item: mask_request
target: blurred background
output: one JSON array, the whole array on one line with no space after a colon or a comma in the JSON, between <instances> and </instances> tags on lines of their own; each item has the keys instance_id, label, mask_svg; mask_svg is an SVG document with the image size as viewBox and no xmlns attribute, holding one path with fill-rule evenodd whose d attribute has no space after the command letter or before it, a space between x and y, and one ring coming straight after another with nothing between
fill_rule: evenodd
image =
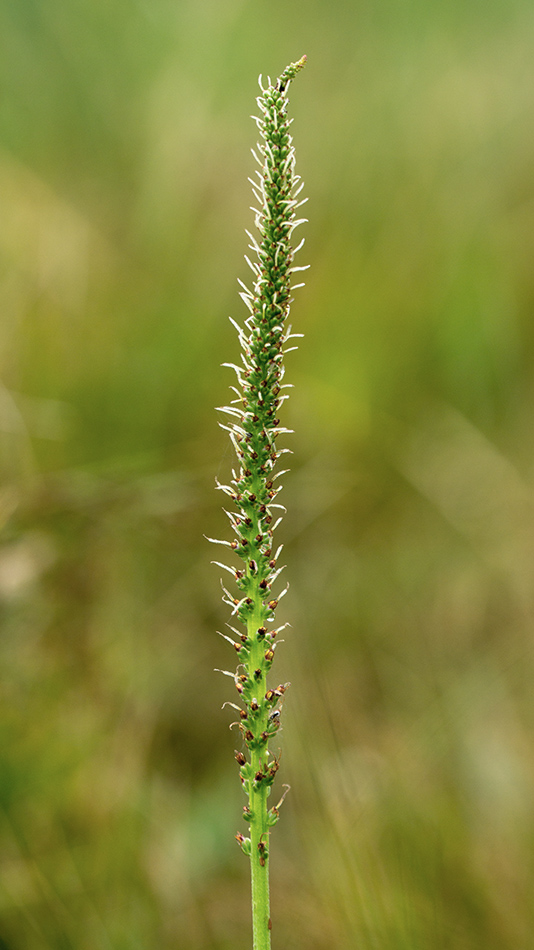
<instances>
[{"instance_id":1,"label":"blurred background","mask_svg":"<svg viewBox=\"0 0 534 950\"><path fill-rule=\"evenodd\" d=\"M212 670L234 665L232 650L215 633L228 619L206 535L228 536L214 477L227 478L233 460L213 407L225 403L239 346L227 316L244 319L236 278L247 279L245 229L252 225L250 188L257 75L275 75L306 51L310 63L290 90L297 164L309 197L301 264L311 263L306 289L297 291L291 322L306 337L287 361L287 380L296 385L284 415L293 454L282 497L289 511L278 533L291 586L277 617L291 622L272 680L293 683L284 705L278 792L292 784L272 844L273 946L309 950L531 950L534 925L534 450L534 272L534 8L528 0L308 0L176 0L4 0L0 12L0 521L0 949L13 950L233 950L250 946L249 868L234 841L244 801L233 756L237 735L230 732L232 683Z\"/></svg>"}]
</instances>

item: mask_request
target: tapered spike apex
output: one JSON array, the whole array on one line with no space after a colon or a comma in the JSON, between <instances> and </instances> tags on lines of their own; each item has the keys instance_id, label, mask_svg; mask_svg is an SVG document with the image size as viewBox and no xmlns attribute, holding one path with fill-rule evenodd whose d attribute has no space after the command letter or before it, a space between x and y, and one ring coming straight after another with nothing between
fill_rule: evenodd
<instances>
[{"instance_id":1,"label":"tapered spike apex","mask_svg":"<svg viewBox=\"0 0 534 950\"><path fill-rule=\"evenodd\" d=\"M307 63L307 57L305 53L299 61L291 64L286 68L277 81L276 86L282 93L297 74Z\"/></svg>"}]
</instances>

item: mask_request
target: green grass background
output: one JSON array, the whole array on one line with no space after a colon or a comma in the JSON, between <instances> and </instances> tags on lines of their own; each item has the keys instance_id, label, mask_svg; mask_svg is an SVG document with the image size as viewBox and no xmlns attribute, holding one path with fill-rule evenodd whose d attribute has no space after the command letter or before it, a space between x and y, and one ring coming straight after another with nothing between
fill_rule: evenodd
<instances>
[{"instance_id":1,"label":"green grass background","mask_svg":"<svg viewBox=\"0 0 534 950\"><path fill-rule=\"evenodd\" d=\"M284 705L280 780L293 786L272 839L273 943L280 950L531 950L534 945L534 452L534 273L534 8L529 0L270 0L4 0L0 10L0 632L0 950L235 950L251 946L248 868L234 841L243 801L232 753L239 738L228 730L231 682L211 671L234 663L216 631L227 618L206 535L227 532L213 478L228 476L232 458L213 407L226 401L231 375L220 362L236 359L238 345L227 315L244 318L235 276L246 279L244 228L251 226L249 185L256 76L277 73L306 51L310 64L292 87L293 134L309 201L303 262L312 264L305 289L297 292L291 322L306 338L288 360L287 379L296 386L283 421L295 430L283 497L289 512L280 530L291 587L278 615L291 623L273 678L293 682Z\"/></svg>"}]
</instances>

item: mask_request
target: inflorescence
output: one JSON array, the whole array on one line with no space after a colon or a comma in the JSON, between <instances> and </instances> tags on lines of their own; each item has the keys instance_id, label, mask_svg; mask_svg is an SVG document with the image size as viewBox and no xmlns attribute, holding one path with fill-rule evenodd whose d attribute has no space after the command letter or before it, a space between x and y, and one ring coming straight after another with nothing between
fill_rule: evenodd
<instances>
[{"instance_id":1,"label":"inflorescence","mask_svg":"<svg viewBox=\"0 0 534 950\"><path fill-rule=\"evenodd\" d=\"M242 706L230 703L239 713L238 727L249 755L236 751L241 780L249 800L244 809L244 818L253 824L260 802L265 803L279 766L279 758L270 756L267 745L280 728L280 707L288 683L269 688L267 683L282 628L274 625L276 606L286 590L277 595L272 589L282 570L278 563L282 547L273 548L273 535L284 509L277 501L281 488L279 480L284 471L274 471L279 457L290 450L276 447L277 437L290 431L280 425L280 409L287 398L283 358L293 347L286 344L295 337L287 323L293 290L303 284L293 284L294 274L307 268L294 266L294 256L304 242L292 249L292 233L305 219L297 218L297 209L306 201L299 198L303 186L295 172L295 158L287 113L289 84L306 62L306 56L286 69L274 84L269 81L257 99L260 115L256 120L261 139L253 155L260 168L251 182L257 207L253 208L259 240L247 231L254 259L244 256L254 276L252 292L240 280L241 296L250 312L242 328L234 320L242 350L242 365L228 364L235 372L238 385L230 387L236 396L229 405L220 409L230 420L221 426L228 431L238 459L238 470L233 470L230 485L216 485L232 499L234 510L227 512L234 536L233 541L215 541L233 550L243 564L238 568L215 562L234 577L236 594L223 587L225 601L243 630L227 624L234 637L222 634L234 647L239 661L236 672L222 671L233 678ZM278 820L278 805L268 811L252 839L235 835L247 855L255 848L260 866L264 867L268 854L268 827Z\"/></svg>"}]
</instances>

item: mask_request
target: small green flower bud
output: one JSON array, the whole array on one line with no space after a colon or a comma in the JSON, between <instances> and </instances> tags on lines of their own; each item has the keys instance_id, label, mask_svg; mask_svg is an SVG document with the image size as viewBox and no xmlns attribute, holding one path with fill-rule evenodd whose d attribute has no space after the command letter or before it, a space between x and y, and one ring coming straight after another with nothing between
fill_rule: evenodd
<instances>
[{"instance_id":1,"label":"small green flower bud","mask_svg":"<svg viewBox=\"0 0 534 950\"><path fill-rule=\"evenodd\" d=\"M259 862L262 867L265 866L266 860L268 857L268 847L265 842L261 841L258 844Z\"/></svg>"},{"instance_id":2,"label":"small green flower bud","mask_svg":"<svg viewBox=\"0 0 534 950\"><path fill-rule=\"evenodd\" d=\"M243 852L247 856L251 855L251 838L246 838L240 833L236 833L235 837Z\"/></svg>"},{"instance_id":3,"label":"small green flower bud","mask_svg":"<svg viewBox=\"0 0 534 950\"><path fill-rule=\"evenodd\" d=\"M240 768L239 773L241 778L244 782L249 781L253 776L254 770L250 764L251 763L247 763Z\"/></svg>"}]
</instances>

